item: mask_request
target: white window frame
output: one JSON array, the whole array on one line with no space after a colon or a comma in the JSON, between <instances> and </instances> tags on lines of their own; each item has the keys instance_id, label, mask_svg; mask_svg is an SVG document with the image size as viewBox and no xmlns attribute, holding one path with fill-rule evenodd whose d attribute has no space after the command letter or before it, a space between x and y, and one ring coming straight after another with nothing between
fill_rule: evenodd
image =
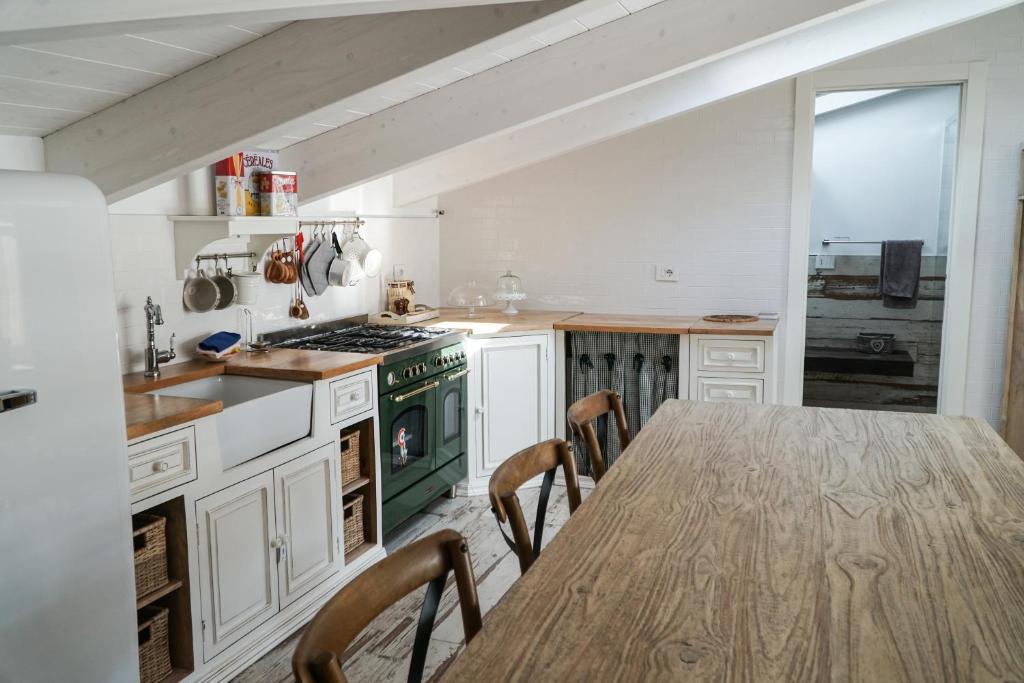
<instances>
[{"instance_id":1,"label":"white window frame","mask_svg":"<svg viewBox=\"0 0 1024 683\"><path fill-rule=\"evenodd\" d=\"M964 414L975 253L988 68L987 62L960 64L814 72L797 78L796 89L790 251L786 320L783 341L782 403L793 405L802 405L807 303L807 260L810 249L813 141L816 93L821 91L909 87L913 86L955 84L962 85L960 126L948 250L944 316L942 333L937 413L947 415Z\"/></svg>"}]
</instances>

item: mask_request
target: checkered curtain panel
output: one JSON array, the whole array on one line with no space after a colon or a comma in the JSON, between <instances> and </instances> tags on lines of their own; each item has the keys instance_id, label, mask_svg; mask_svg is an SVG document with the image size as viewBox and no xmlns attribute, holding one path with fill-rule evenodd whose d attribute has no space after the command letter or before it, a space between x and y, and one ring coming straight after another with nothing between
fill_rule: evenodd
<instances>
[{"instance_id":1,"label":"checkered curtain panel","mask_svg":"<svg viewBox=\"0 0 1024 683\"><path fill-rule=\"evenodd\" d=\"M631 439L635 436L664 400L678 397L679 337L672 335L577 332L567 334L567 405L601 389L610 389L622 396ZM611 466L622 451L613 415L598 418L595 427L607 466ZM589 457L584 442L572 433L572 441L579 474L589 475L591 471Z\"/></svg>"}]
</instances>

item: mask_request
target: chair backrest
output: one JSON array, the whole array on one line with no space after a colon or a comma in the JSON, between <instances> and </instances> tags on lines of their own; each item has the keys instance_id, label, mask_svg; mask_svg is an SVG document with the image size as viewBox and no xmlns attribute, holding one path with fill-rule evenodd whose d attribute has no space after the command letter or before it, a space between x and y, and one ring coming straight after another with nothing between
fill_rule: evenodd
<instances>
[{"instance_id":1,"label":"chair backrest","mask_svg":"<svg viewBox=\"0 0 1024 683\"><path fill-rule=\"evenodd\" d=\"M465 538L454 530L446 529L423 538L393 553L358 576L330 599L313 618L299 641L292 659L293 674L300 683L343 683L347 680L342 672L339 656L372 620L403 597L424 584L429 584L421 612L411 659L408 680L417 683L421 680L429 641L438 605L449 573L454 571L467 644L481 628L481 615L469 551Z\"/></svg>"},{"instance_id":2,"label":"chair backrest","mask_svg":"<svg viewBox=\"0 0 1024 683\"><path fill-rule=\"evenodd\" d=\"M597 418L609 412L613 413L621 447L623 451L630 443L628 428L621 399L616 392L609 390L601 390L585 397L572 404L567 411L567 418L573 430L585 443L591 464L592 476L595 482L599 481L606 471L606 464L593 422Z\"/></svg>"},{"instance_id":3,"label":"chair backrest","mask_svg":"<svg viewBox=\"0 0 1024 683\"><path fill-rule=\"evenodd\" d=\"M489 494L493 512L497 518L499 529L509 546L518 556L521 573L525 573L540 553L544 522L549 494L557 468L561 466L565 477L570 515L580 506L581 498L574 459L569 444L561 439L551 439L520 451L503 462L489 478ZM532 546L527 524L516 492L522 484L543 473L544 477L539 498ZM501 525L508 520L513 534L510 540Z\"/></svg>"}]
</instances>

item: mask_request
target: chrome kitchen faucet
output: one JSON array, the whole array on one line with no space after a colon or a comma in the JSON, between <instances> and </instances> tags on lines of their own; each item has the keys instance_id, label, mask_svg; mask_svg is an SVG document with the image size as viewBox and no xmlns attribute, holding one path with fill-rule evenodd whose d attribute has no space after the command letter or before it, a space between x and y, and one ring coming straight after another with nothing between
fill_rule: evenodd
<instances>
[{"instance_id":1,"label":"chrome kitchen faucet","mask_svg":"<svg viewBox=\"0 0 1024 683\"><path fill-rule=\"evenodd\" d=\"M146 366L144 376L156 378L160 376L159 364L168 362L176 357L174 346L175 336L172 332L169 342L169 349L165 351L158 351L156 341L156 326L164 324L161 307L154 304L151 297L147 297L145 308L148 342L145 355Z\"/></svg>"}]
</instances>

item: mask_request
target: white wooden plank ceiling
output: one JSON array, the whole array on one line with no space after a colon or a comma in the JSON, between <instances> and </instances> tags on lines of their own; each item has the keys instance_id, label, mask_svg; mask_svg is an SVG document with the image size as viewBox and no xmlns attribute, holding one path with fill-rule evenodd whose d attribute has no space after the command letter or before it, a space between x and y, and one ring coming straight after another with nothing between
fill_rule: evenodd
<instances>
[{"instance_id":1,"label":"white wooden plank ceiling","mask_svg":"<svg viewBox=\"0 0 1024 683\"><path fill-rule=\"evenodd\" d=\"M274 22L131 34L0 46L0 134L43 136L274 31L289 22Z\"/></svg>"},{"instance_id":2,"label":"white wooden plank ceiling","mask_svg":"<svg viewBox=\"0 0 1024 683\"><path fill-rule=\"evenodd\" d=\"M318 121L288 131L283 135L262 142L257 147L270 150L279 150L414 98L585 32L663 1L659 0L619 0L597 5L589 4L581 14L524 39L519 38L504 46L465 51L465 60L456 66L422 77L399 78L392 81L384 92L367 94L357 102L347 101L334 108L327 108Z\"/></svg>"},{"instance_id":3,"label":"white wooden plank ceiling","mask_svg":"<svg viewBox=\"0 0 1024 683\"><path fill-rule=\"evenodd\" d=\"M44 136L284 26L287 22L206 27L0 46L0 134ZM384 92L369 93L357 101L347 101L323 113L321 120L296 127L257 146L264 149L281 149L525 55L643 9L663 0L619 0L596 6L591 2L576 16L525 39L518 38L504 46L465 51L465 62L424 77L396 78Z\"/></svg>"}]
</instances>

